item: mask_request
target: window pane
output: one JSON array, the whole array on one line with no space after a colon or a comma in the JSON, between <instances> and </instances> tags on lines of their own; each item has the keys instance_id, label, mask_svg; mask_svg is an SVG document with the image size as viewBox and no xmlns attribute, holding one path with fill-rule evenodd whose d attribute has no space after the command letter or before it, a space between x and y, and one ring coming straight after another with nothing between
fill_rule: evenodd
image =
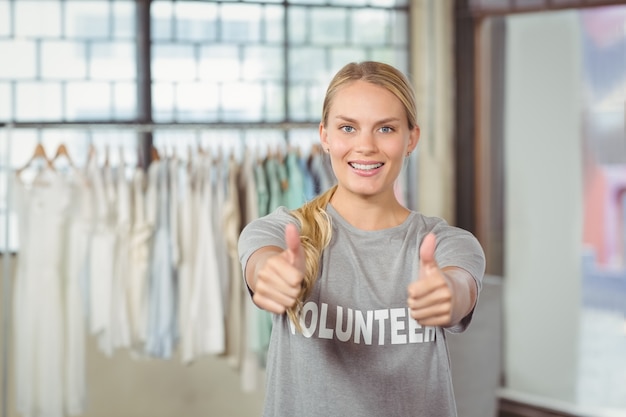
<instances>
[{"instance_id":1,"label":"window pane","mask_svg":"<svg viewBox=\"0 0 626 417\"><path fill-rule=\"evenodd\" d=\"M150 7L151 19L151 37L154 41L173 40L174 34L173 4L171 1L153 0Z\"/></svg>"},{"instance_id":2,"label":"window pane","mask_svg":"<svg viewBox=\"0 0 626 417\"><path fill-rule=\"evenodd\" d=\"M103 38L111 36L110 29L111 23L110 4L108 1L96 0L66 0L65 15L65 34L69 37L88 39Z\"/></svg>"},{"instance_id":3,"label":"window pane","mask_svg":"<svg viewBox=\"0 0 626 417\"><path fill-rule=\"evenodd\" d=\"M179 121L216 121L218 118L218 113L220 102L220 97L218 88L214 85L205 83L183 83L177 86L175 104Z\"/></svg>"},{"instance_id":4,"label":"window pane","mask_svg":"<svg viewBox=\"0 0 626 417\"><path fill-rule=\"evenodd\" d=\"M116 83L113 88L114 88L113 106L114 106L114 116L116 119L129 120L137 119L137 86L133 83Z\"/></svg>"},{"instance_id":5,"label":"window pane","mask_svg":"<svg viewBox=\"0 0 626 417\"><path fill-rule=\"evenodd\" d=\"M310 11L312 20L311 41L316 44L342 44L346 43L347 39L346 27L348 22L346 9L323 8L316 8Z\"/></svg>"},{"instance_id":6,"label":"window pane","mask_svg":"<svg viewBox=\"0 0 626 417\"><path fill-rule=\"evenodd\" d=\"M11 32L12 25L12 21L10 12L9 3L6 1L0 1L0 37L4 37L8 36Z\"/></svg>"},{"instance_id":7,"label":"window pane","mask_svg":"<svg viewBox=\"0 0 626 417\"><path fill-rule=\"evenodd\" d=\"M185 81L194 80L196 77L196 66L194 48L190 46L175 44L158 44L153 46L152 71L152 75L155 80Z\"/></svg>"},{"instance_id":8,"label":"window pane","mask_svg":"<svg viewBox=\"0 0 626 417\"><path fill-rule=\"evenodd\" d=\"M279 47L261 46L252 46L244 49L244 57L242 67L244 71L243 78L247 80L280 80L284 79L284 70L283 49Z\"/></svg>"},{"instance_id":9,"label":"window pane","mask_svg":"<svg viewBox=\"0 0 626 417\"><path fill-rule=\"evenodd\" d=\"M304 47L296 50L290 50L289 65L290 76L293 81L312 80L316 80L321 83L326 82L330 79L327 75L328 73L326 69L328 68L325 51L324 49L311 47L305 48Z\"/></svg>"},{"instance_id":10,"label":"window pane","mask_svg":"<svg viewBox=\"0 0 626 417\"><path fill-rule=\"evenodd\" d=\"M278 6L266 6L264 12L264 40L270 43L282 43L284 40L284 30L283 26L285 13L283 8Z\"/></svg>"},{"instance_id":11,"label":"window pane","mask_svg":"<svg viewBox=\"0 0 626 417\"><path fill-rule=\"evenodd\" d=\"M285 115L284 100L283 98L285 93L284 86L279 83L268 83L265 87L265 92L264 96L266 100L265 107L266 107L265 120L263 121L272 122L278 122L284 120Z\"/></svg>"},{"instance_id":12,"label":"window pane","mask_svg":"<svg viewBox=\"0 0 626 417\"><path fill-rule=\"evenodd\" d=\"M175 3L176 25L175 24L177 40L184 41L213 41L217 39L217 22L218 8L217 4L198 2L179 2Z\"/></svg>"},{"instance_id":13,"label":"window pane","mask_svg":"<svg viewBox=\"0 0 626 417\"><path fill-rule=\"evenodd\" d=\"M132 39L136 37L136 21L135 17L136 13L135 1L130 1L117 0L112 3L114 16L113 25L113 36L117 39Z\"/></svg>"},{"instance_id":14,"label":"window pane","mask_svg":"<svg viewBox=\"0 0 626 417\"><path fill-rule=\"evenodd\" d=\"M404 12L390 11L390 20L389 24L391 32L391 41L393 45L396 45L403 46L405 50L408 46L409 40L408 32L409 34L409 18L408 13Z\"/></svg>"},{"instance_id":15,"label":"window pane","mask_svg":"<svg viewBox=\"0 0 626 417\"><path fill-rule=\"evenodd\" d=\"M409 5L409 0L370 0L370 4L374 6L387 7L395 7L393 6L405 7Z\"/></svg>"},{"instance_id":16,"label":"window pane","mask_svg":"<svg viewBox=\"0 0 626 417\"><path fill-rule=\"evenodd\" d=\"M368 1L369 0L331 0L330 3L334 5L338 5L357 6L363 6L367 5Z\"/></svg>"},{"instance_id":17,"label":"window pane","mask_svg":"<svg viewBox=\"0 0 626 417\"><path fill-rule=\"evenodd\" d=\"M36 43L31 41L16 40L14 41L0 41L0 55L7 62L11 62L11 65L0 65L0 79L10 79L14 80L25 79L31 79L35 77L37 73L36 60Z\"/></svg>"},{"instance_id":18,"label":"window pane","mask_svg":"<svg viewBox=\"0 0 626 417\"><path fill-rule=\"evenodd\" d=\"M365 10L356 10L351 13L351 29L350 39L352 43L359 45L378 45L387 43L390 37L389 12L379 9L367 9Z\"/></svg>"},{"instance_id":19,"label":"window pane","mask_svg":"<svg viewBox=\"0 0 626 417\"><path fill-rule=\"evenodd\" d=\"M18 37L59 37L61 34L61 14L59 2L35 0L22 0L12 2L15 12L15 35Z\"/></svg>"},{"instance_id":20,"label":"window pane","mask_svg":"<svg viewBox=\"0 0 626 417\"><path fill-rule=\"evenodd\" d=\"M169 122L174 120L174 112L175 94L174 85L171 83L152 83L152 107L153 119L158 122Z\"/></svg>"},{"instance_id":21,"label":"window pane","mask_svg":"<svg viewBox=\"0 0 626 417\"><path fill-rule=\"evenodd\" d=\"M67 112L66 116L68 120L103 120L112 119L112 93L110 84L101 82L72 82L67 84Z\"/></svg>"},{"instance_id":22,"label":"window pane","mask_svg":"<svg viewBox=\"0 0 626 417\"><path fill-rule=\"evenodd\" d=\"M317 5L318 4L326 4L326 0L289 0L289 3L292 4L306 4L308 5L313 4Z\"/></svg>"},{"instance_id":23,"label":"window pane","mask_svg":"<svg viewBox=\"0 0 626 417\"><path fill-rule=\"evenodd\" d=\"M331 52L331 58L330 67L337 70L349 62L356 62L363 61L368 59L367 50L361 48L355 47L351 48L345 47L347 48L334 48Z\"/></svg>"},{"instance_id":24,"label":"window pane","mask_svg":"<svg viewBox=\"0 0 626 417\"><path fill-rule=\"evenodd\" d=\"M317 83L305 83L291 87L290 92L290 112L289 117L295 121L309 122L317 122L320 120L322 107L323 96L326 90Z\"/></svg>"},{"instance_id":25,"label":"window pane","mask_svg":"<svg viewBox=\"0 0 626 417\"><path fill-rule=\"evenodd\" d=\"M22 83L18 83L16 89L16 121L50 121L61 120L63 117L61 105L62 101L61 85L57 83L26 82Z\"/></svg>"},{"instance_id":26,"label":"window pane","mask_svg":"<svg viewBox=\"0 0 626 417\"><path fill-rule=\"evenodd\" d=\"M409 68L409 56L408 52L406 48L374 48L371 50L370 59L388 63L393 65L406 74L408 74Z\"/></svg>"},{"instance_id":27,"label":"window pane","mask_svg":"<svg viewBox=\"0 0 626 417\"><path fill-rule=\"evenodd\" d=\"M11 88L11 84L4 82L0 82L0 121L8 121L12 119L12 112L11 105L12 101Z\"/></svg>"},{"instance_id":28,"label":"window pane","mask_svg":"<svg viewBox=\"0 0 626 417\"><path fill-rule=\"evenodd\" d=\"M223 117L224 121L229 121L233 122L240 121L262 121L263 97L263 90L261 85L250 83L227 83L222 88L221 104L223 109Z\"/></svg>"},{"instance_id":29,"label":"window pane","mask_svg":"<svg viewBox=\"0 0 626 417\"><path fill-rule=\"evenodd\" d=\"M220 11L222 20L221 23L221 40L225 42L257 42L260 40L261 30L260 24L262 16L262 11L261 7L257 5L237 4L223 4Z\"/></svg>"},{"instance_id":30,"label":"window pane","mask_svg":"<svg viewBox=\"0 0 626 417\"><path fill-rule=\"evenodd\" d=\"M288 10L289 16L288 35L290 44L294 45L302 43L308 39L310 30L309 28L308 9L300 7L290 7Z\"/></svg>"},{"instance_id":31,"label":"window pane","mask_svg":"<svg viewBox=\"0 0 626 417\"><path fill-rule=\"evenodd\" d=\"M136 61L137 57L135 44L131 42L116 41L114 42L93 43L91 48L90 77L95 79L108 80L132 80L136 78L136 70L137 66Z\"/></svg>"},{"instance_id":32,"label":"window pane","mask_svg":"<svg viewBox=\"0 0 626 417\"><path fill-rule=\"evenodd\" d=\"M86 68L86 46L83 42L61 41L43 41L41 44L41 73L42 78L55 79L84 79L87 73Z\"/></svg>"},{"instance_id":33,"label":"window pane","mask_svg":"<svg viewBox=\"0 0 626 417\"><path fill-rule=\"evenodd\" d=\"M235 80L239 79L241 72L241 63L239 59L239 47L235 46L217 44L205 47L200 50L199 73L200 80L217 81L222 81Z\"/></svg>"}]
</instances>

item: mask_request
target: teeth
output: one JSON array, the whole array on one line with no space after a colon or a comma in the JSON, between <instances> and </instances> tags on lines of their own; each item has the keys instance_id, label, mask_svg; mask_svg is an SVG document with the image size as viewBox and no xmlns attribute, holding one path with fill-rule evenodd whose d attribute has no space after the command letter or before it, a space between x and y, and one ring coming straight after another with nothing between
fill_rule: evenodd
<instances>
[{"instance_id":1,"label":"teeth","mask_svg":"<svg viewBox=\"0 0 626 417\"><path fill-rule=\"evenodd\" d=\"M350 163L351 166L356 169L363 170L370 170L378 168L382 166L383 165L382 163L370 164L366 164Z\"/></svg>"}]
</instances>

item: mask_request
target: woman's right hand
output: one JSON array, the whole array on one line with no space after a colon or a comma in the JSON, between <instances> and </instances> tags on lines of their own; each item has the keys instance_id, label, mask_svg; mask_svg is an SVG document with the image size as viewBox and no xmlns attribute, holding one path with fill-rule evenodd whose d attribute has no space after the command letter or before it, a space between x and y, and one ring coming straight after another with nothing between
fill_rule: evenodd
<instances>
[{"instance_id":1,"label":"woman's right hand","mask_svg":"<svg viewBox=\"0 0 626 417\"><path fill-rule=\"evenodd\" d=\"M285 231L286 250L273 246L265 247L258 250L250 257L246 270L246 279L250 288L253 292L253 302L259 307L272 313L283 314L296 303L301 289L301 285L305 275L305 257L297 227L293 224L287 224Z\"/></svg>"}]
</instances>

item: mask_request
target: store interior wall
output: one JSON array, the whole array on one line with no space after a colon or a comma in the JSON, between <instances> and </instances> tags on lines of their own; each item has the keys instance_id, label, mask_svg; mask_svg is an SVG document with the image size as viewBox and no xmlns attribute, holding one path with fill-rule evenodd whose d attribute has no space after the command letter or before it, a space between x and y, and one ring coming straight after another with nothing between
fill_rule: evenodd
<instances>
[{"instance_id":1,"label":"store interior wall","mask_svg":"<svg viewBox=\"0 0 626 417\"><path fill-rule=\"evenodd\" d=\"M582 199L581 79L579 22L575 11L512 16L507 18L505 125L505 269L504 280L506 385L508 390L566 402L574 402L576 393L578 342L578 331L580 319L581 279L580 245L582 241L581 203Z\"/></svg>"}]
</instances>

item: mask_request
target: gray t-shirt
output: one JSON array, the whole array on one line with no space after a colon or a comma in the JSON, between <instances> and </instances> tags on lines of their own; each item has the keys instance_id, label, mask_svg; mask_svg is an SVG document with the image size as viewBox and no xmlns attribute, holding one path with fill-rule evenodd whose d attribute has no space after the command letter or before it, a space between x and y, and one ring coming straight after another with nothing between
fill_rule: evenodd
<instances>
[{"instance_id":1,"label":"gray t-shirt","mask_svg":"<svg viewBox=\"0 0 626 417\"><path fill-rule=\"evenodd\" d=\"M309 299L305 300L301 320L303 332L299 334L286 315L273 315L273 326L267 361L267 379L264 417L327 417L331 416L380 417L451 417L457 415L452 386L448 353L444 329L436 327L422 327L411 318L407 305L407 285L418 277L419 244L428 232L435 232L437 239L435 258L440 267L458 266L471 273L480 288L485 266L484 253L478 241L467 231L448 225L444 220L412 212L402 224L385 230L366 231L355 228L339 215L329 203L326 209L332 220L333 235L329 245L322 253L320 274ZM240 236L239 245L240 260L244 269L250 255L260 247L271 245L285 248L284 235L285 225L289 222L299 224L284 207L248 224ZM447 331L463 332L472 320L470 313L461 324Z\"/></svg>"}]
</instances>

